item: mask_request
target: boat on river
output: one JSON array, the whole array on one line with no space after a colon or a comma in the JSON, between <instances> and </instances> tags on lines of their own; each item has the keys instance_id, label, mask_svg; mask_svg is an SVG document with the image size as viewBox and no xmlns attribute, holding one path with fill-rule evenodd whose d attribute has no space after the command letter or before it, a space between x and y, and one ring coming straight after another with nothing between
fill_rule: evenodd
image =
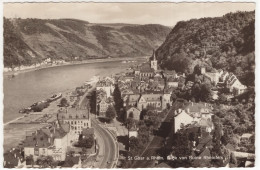
<instances>
[{"instance_id":1,"label":"boat on river","mask_svg":"<svg viewBox=\"0 0 260 170\"><path fill-rule=\"evenodd\" d=\"M40 110L37 108L41 107L42 109L39 109L41 110L44 108L48 107L49 103L50 103L62 97L62 93L57 93L59 94L55 94L53 95L49 98L45 100L33 103L31 106L20 110L19 113L27 113L27 114L34 111L38 111Z\"/></svg>"},{"instance_id":2,"label":"boat on river","mask_svg":"<svg viewBox=\"0 0 260 170\"><path fill-rule=\"evenodd\" d=\"M62 97L62 93L57 93L59 94L55 94L48 99L47 100L47 101L51 102L56 100Z\"/></svg>"}]
</instances>

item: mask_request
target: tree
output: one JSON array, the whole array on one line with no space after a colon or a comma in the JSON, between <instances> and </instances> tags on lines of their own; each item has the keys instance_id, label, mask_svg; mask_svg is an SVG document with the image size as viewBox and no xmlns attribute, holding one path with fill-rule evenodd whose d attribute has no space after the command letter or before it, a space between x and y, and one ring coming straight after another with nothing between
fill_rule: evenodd
<instances>
[{"instance_id":1,"label":"tree","mask_svg":"<svg viewBox=\"0 0 260 170\"><path fill-rule=\"evenodd\" d=\"M93 145L95 141L94 136L92 135L90 135L84 138L80 137L79 136L78 146L80 147L87 148L91 148Z\"/></svg>"},{"instance_id":2,"label":"tree","mask_svg":"<svg viewBox=\"0 0 260 170\"><path fill-rule=\"evenodd\" d=\"M123 101L121 97L121 93L119 88L118 85L116 85L113 93L115 105L115 108L118 118L120 118L121 121L123 118L123 116L121 110L123 107Z\"/></svg>"},{"instance_id":3,"label":"tree","mask_svg":"<svg viewBox=\"0 0 260 170\"><path fill-rule=\"evenodd\" d=\"M54 165L54 160L52 156L41 156L37 158L37 164L42 168L46 168L55 166Z\"/></svg>"},{"instance_id":4,"label":"tree","mask_svg":"<svg viewBox=\"0 0 260 170\"><path fill-rule=\"evenodd\" d=\"M63 107L67 107L69 105L67 99L66 98L62 98L60 102L60 106Z\"/></svg>"},{"instance_id":5,"label":"tree","mask_svg":"<svg viewBox=\"0 0 260 170\"><path fill-rule=\"evenodd\" d=\"M227 96L225 94L221 94L221 96L220 94L218 99L220 103L225 104L227 101Z\"/></svg>"},{"instance_id":6,"label":"tree","mask_svg":"<svg viewBox=\"0 0 260 170\"><path fill-rule=\"evenodd\" d=\"M147 114L147 119L144 120L145 123L147 127L149 127L151 131L154 130L158 129L158 128L160 124L160 118L156 112L151 110L148 110L146 116Z\"/></svg>"},{"instance_id":7,"label":"tree","mask_svg":"<svg viewBox=\"0 0 260 170\"><path fill-rule=\"evenodd\" d=\"M96 91L94 90L91 94L90 101L89 99L90 107L90 112L92 113L96 113Z\"/></svg>"},{"instance_id":8,"label":"tree","mask_svg":"<svg viewBox=\"0 0 260 170\"><path fill-rule=\"evenodd\" d=\"M106 115L106 117L110 120L108 121L112 121L116 116L116 113L115 108L111 105L109 105L105 115Z\"/></svg>"},{"instance_id":9,"label":"tree","mask_svg":"<svg viewBox=\"0 0 260 170\"><path fill-rule=\"evenodd\" d=\"M129 145L130 153L133 155L137 155L140 150L140 147L138 138L131 136L133 137L130 137L129 141Z\"/></svg>"},{"instance_id":10,"label":"tree","mask_svg":"<svg viewBox=\"0 0 260 170\"><path fill-rule=\"evenodd\" d=\"M200 89L201 98L200 96L201 101L206 102L208 102L212 100L212 99L211 84L207 83L203 84L201 84L201 91Z\"/></svg>"},{"instance_id":11,"label":"tree","mask_svg":"<svg viewBox=\"0 0 260 170\"><path fill-rule=\"evenodd\" d=\"M32 165L32 168L34 166L34 162L33 155L30 155L26 157L26 165Z\"/></svg>"},{"instance_id":12,"label":"tree","mask_svg":"<svg viewBox=\"0 0 260 170\"><path fill-rule=\"evenodd\" d=\"M171 95L171 99L174 103L176 101L177 97L175 93L173 92Z\"/></svg>"},{"instance_id":13,"label":"tree","mask_svg":"<svg viewBox=\"0 0 260 170\"><path fill-rule=\"evenodd\" d=\"M126 121L127 127L129 129L131 129L135 124L135 120L133 118L129 117Z\"/></svg>"}]
</instances>

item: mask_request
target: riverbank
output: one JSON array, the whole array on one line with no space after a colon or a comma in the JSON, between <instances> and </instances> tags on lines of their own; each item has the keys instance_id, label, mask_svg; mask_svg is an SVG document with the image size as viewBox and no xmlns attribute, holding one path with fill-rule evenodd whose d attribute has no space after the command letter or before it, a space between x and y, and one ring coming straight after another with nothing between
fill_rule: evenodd
<instances>
[{"instance_id":1,"label":"riverbank","mask_svg":"<svg viewBox=\"0 0 260 170\"><path fill-rule=\"evenodd\" d=\"M46 65L33 68L29 69L20 70L16 71L3 72L3 75L6 77L16 75L23 73L39 70L44 69L55 67L66 66L72 65L89 64L94 63L109 62L120 61L129 60L133 60L142 58L146 58L144 57L132 58L128 57L125 57L121 58L110 58L94 59L87 60L81 61L65 62L67 63L52 65Z\"/></svg>"}]
</instances>

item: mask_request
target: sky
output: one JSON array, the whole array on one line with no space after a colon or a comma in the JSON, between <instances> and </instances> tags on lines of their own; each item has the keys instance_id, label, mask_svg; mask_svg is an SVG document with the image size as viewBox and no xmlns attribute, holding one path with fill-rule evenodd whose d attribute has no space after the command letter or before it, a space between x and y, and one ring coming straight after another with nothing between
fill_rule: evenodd
<instances>
[{"instance_id":1,"label":"sky","mask_svg":"<svg viewBox=\"0 0 260 170\"><path fill-rule=\"evenodd\" d=\"M83 20L93 23L120 23L143 24L160 24L168 26L174 26L179 21L184 20L188 20L193 18L212 17L222 16L226 13L240 11L250 11L255 10L255 3L223 3L225 2L217 3L89 3L77 3L72 3L4 3L4 9L3 16L9 18L31 18L50 19L71 18Z\"/></svg>"}]
</instances>

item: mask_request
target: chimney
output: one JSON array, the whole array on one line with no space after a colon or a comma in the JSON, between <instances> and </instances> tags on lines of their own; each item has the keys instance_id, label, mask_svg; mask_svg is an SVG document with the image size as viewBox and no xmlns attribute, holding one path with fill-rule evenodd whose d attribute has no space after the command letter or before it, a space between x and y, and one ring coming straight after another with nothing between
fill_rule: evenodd
<instances>
[{"instance_id":1,"label":"chimney","mask_svg":"<svg viewBox=\"0 0 260 170\"><path fill-rule=\"evenodd\" d=\"M192 107L193 106L193 102L191 102Z\"/></svg>"}]
</instances>

